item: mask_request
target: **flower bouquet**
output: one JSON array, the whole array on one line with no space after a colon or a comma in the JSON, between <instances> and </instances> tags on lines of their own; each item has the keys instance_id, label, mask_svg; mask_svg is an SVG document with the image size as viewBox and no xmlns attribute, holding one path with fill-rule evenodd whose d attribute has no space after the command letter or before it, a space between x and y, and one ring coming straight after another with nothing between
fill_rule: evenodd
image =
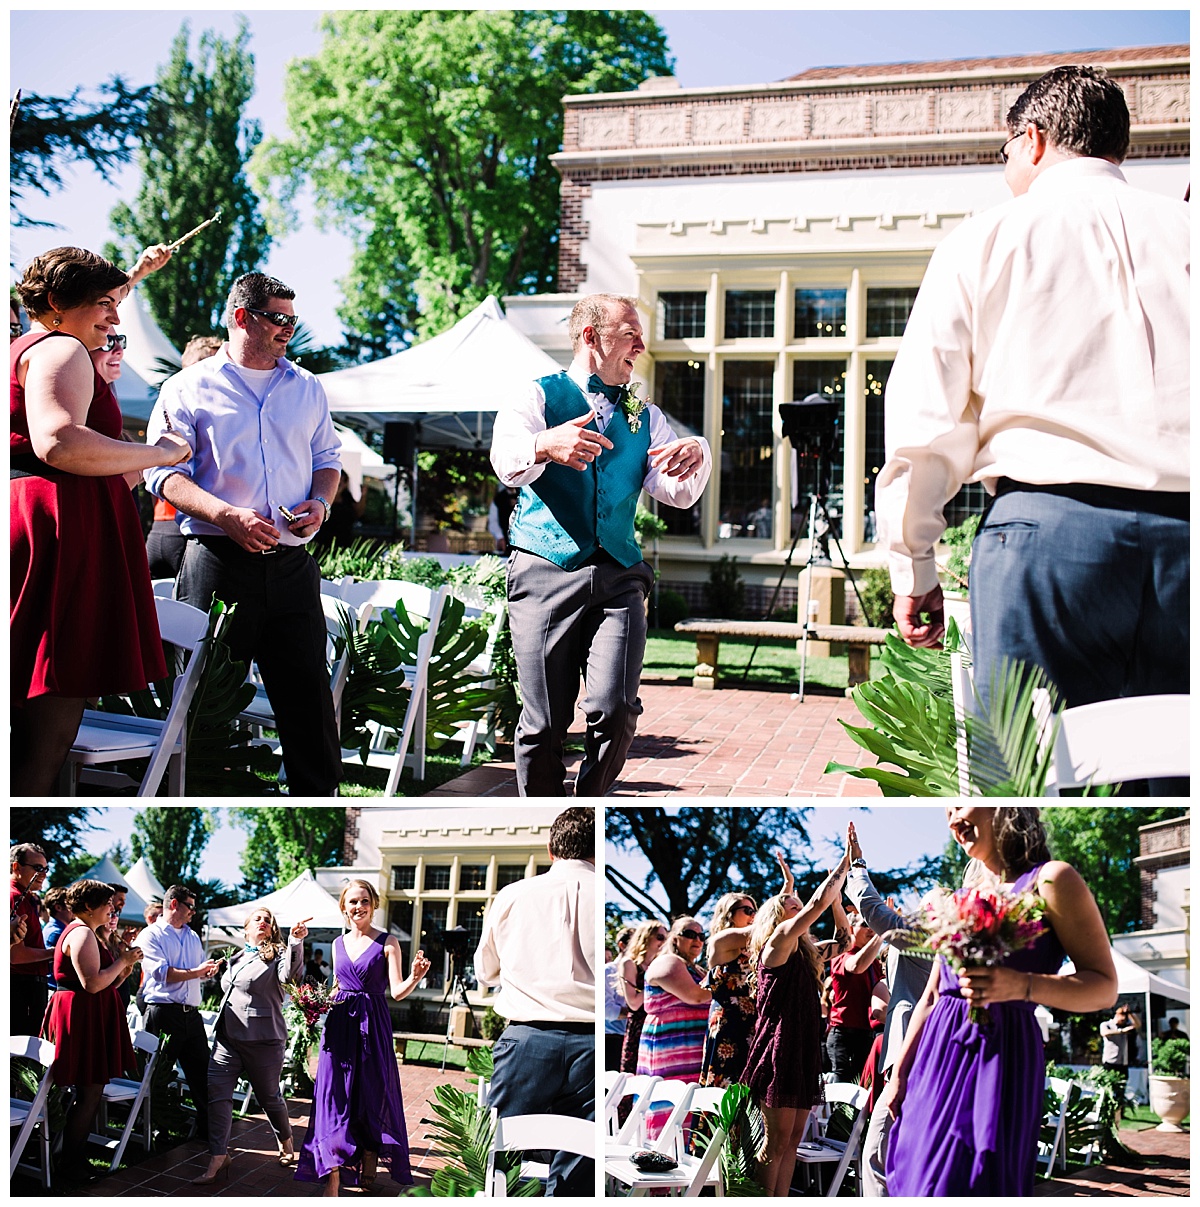
<instances>
[{"instance_id":1,"label":"flower bouquet","mask_svg":"<svg viewBox=\"0 0 1200 1207\"><path fill-rule=\"evenodd\" d=\"M920 950L945 957L953 969L960 973L971 967L990 967L999 965L1010 955L1031 945L1045 929L1042 919L1046 904L1038 893L1009 894L993 888L972 888L933 897L925 901L916 920L916 927L925 937ZM973 1005L969 1014L970 1022L987 1026L989 1017L984 1007Z\"/></svg>"},{"instance_id":2,"label":"flower bouquet","mask_svg":"<svg viewBox=\"0 0 1200 1207\"><path fill-rule=\"evenodd\" d=\"M336 983L331 987L309 981L288 981L283 985L289 1000L285 1006L285 1021L293 1037L286 1051L283 1078L290 1092L306 1097L312 1093L313 1083L308 1071L308 1062L312 1047L319 1039L318 1021L333 1007Z\"/></svg>"}]
</instances>

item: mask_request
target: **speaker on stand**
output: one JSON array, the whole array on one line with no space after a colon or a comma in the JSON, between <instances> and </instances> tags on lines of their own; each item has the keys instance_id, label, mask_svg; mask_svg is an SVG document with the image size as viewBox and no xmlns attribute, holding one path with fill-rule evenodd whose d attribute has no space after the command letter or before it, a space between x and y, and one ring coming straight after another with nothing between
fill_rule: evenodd
<instances>
[{"instance_id":1,"label":"speaker on stand","mask_svg":"<svg viewBox=\"0 0 1200 1207\"><path fill-rule=\"evenodd\" d=\"M405 420L389 420L384 424L383 460L397 467L398 471L404 469L409 474L411 517L410 547L415 547L415 540L417 513L417 454L416 423ZM398 518L398 502L400 475L397 471L394 499L392 539L396 537Z\"/></svg>"}]
</instances>

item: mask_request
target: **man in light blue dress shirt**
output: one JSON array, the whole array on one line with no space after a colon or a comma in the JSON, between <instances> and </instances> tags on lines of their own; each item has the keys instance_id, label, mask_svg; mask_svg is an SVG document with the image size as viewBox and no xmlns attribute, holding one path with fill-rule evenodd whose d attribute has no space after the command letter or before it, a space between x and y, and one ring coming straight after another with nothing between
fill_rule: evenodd
<instances>
[{"instance_id":1,"label":"man in light blue dress shirt","mask_svg":"<svg viewBox=\"0 0 1200 1207\"><path fill-rule=\"evenodd\" d=\"M296 321L293 291L276 279L252 272L234 282L225 310L228 340L217 353L167 380L147 427L149 441L168 429L179 433L195 451L191 460L145 477L150 491L175 506L187 545L174 596L208 612L214 595L237 608L223 634L233 660L256 660L276 719L289 793L294 796L335 795L341 776L341 756L326 663L326 626L320 602L320 569L304 547L325 521L340 477L340 440L333 427L324 390L312 374L285 359Z\"/></svg>"},{"instance_id":2,"label":"man in light blue dress shirt","mask_svg":"<svg viewBox=\"0 0 1200 1207\"><path fill-rule=\"evenodd\" d=\"M196 1112L197 1138L206 1139L208 1118L207 1074L209 1049L200 1012L201 982L219 973L221 961L205 959L201 940L189 924L196 911L196 894L186 886L174 885L165 894L163 915L139 934L134 943L143 951L143 982L141 990L146 1004L145 1029L168 1040L165 1058L168 1067L177 1060L182 1067Z\"/></svg>"}]
</instances>

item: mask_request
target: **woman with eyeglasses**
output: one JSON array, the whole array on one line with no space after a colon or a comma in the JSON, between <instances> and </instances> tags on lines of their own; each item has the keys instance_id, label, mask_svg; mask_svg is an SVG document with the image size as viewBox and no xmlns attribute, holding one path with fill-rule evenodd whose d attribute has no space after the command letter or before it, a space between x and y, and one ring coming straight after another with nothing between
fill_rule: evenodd
<instances>
[{"instance_id":1,"label":"woman with eyeglasses","mask_svg":"<svg viewBox=\"0 0 1200 1207\"><path fill-rule=\"evenodd\" d=\"M698 962L704 947L705 934L695 918L683 916L673 923L664 949L647 968L645 979L645 1000L646 1020L641 1035L637 1073L693 1082L699 1079L712 992L699 984L705 972ZM669 1108L656 1111L652 1105L646 1116L646 1134L648 1139L656 1138L669 1116Z\"/></svg>"},{"instance_id":2,"label":"woman with eyeglasses","mask_svg":"<svg viewBox=\"0 0 1200 1207\"><path fill-rule=\"evenodd\" d=\"M768 1196L788 1196L798 1148L812 1107L823 1100L819 988L823 962L810 935L811 928L839 896L849 865L848 851L806 905L793 893L782 893L767 900L757 914L748 950L756 971L756 1019L742 1080L762 1106L767 1128L767 1149L758 1178Z\"/></svg>"},{"instance_id":3,"label":"woman with eyeglasses","mask_svg":"<svg viewBox=\"0 0 1200 1207\"><path fill-rule=\"evenodd\" d=\"M64 246L38 256L28 266L16 290L31 321L30 330L10 344L10 689L12 697L12 794L50 795L77 731L87 698L140 690L166 673L138 513L123 475L185 461L192 453L186 442L169 433L150 446L122 440L122 418L109 384L97 372L88 353L106 344L132 277L92 252ZM134 273L149 271L145 252Z\"/></svg>"},{"instance_id":4,"label":"woman with eyeglasses","mask_svg":"<svg viewBox=\"0 0 1200 1207\"><path fill-rule=\"evenodd\" d=\"M743 893L729 893L720 898L715 906L707 953L708 972L702 984L712 992L700 1079L701 1086L725 1087L741 1080L755 1016L753 974L748 955L748 945L757 911L753 897ZM784 878L783 893L790 893L795 882L781 852L775 851Z\"/></svg>"},{"instance_id":5,"label":"woman with eyeglasses","mask_svg":"<svg viewBox=\"0 0 1200 1207\"><path fill-rule=\"evenodd\" d=\"M645 971L657 956L667 940L667 927L656 919L639 923L630 939L625 951L616 962L618 988L629 1011L620 1062L620 1071L636 1073L641 1034L645 1021L644 993Z\"/></svg>"},{"instance_id":6,"label":"woman with eyeglasses","mask_svg":"<svg viewBox=\"0 0 1200 1207\"><path fill-rule=\"evenodd\" d=\"M95 880L80 880L67 889L67 904L75 919L62 930L55 948L53 970L58 989L51 997L42 1033L57 1046L52 1075L55 1085L74 1087L75 1099L63 1127L62 1157L57 1177L67 1181L78 1180L88 1174L86 1147L104 1086L112 1078L136 1073L136 1060L117 987L143 955L139 948L131 948L116 960L97 938L96 931L109 923L113 886Z\"/></svg>"}]
</instances>

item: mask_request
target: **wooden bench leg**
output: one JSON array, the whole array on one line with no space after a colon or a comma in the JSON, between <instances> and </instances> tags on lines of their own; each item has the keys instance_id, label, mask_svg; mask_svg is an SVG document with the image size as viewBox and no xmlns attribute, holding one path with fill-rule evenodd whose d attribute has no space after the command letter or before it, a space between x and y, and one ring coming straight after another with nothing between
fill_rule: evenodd
<instances>
[{"instance_id":1,"label":"wooden bench leg","mask_svg":"<svg viewBox=\"0 0 1200 1207\"><path fill-rule=\"evenodd\" d=\"M848 645L848 689L869 681L870 675L870 646L866 644L853 643Z\"/></svg>"},{"instance_id":2,"label":"wooden bench leg","mask_svg":"<svg viewBox=\"0 0 1200 1207\"><path fill-rule=\"evenodd\" d=\"M399 1064L405 1064L407 1045L408 1040L401 1038L394 1039L394 1047L397 1060Z\"/></svg>"},{"instance_id":3,"label":"wooden bench leg","mask_svg":"<svg viewBox=\"0 0 1200 1207\"><path fill-rule=\"evenodd\" d=\"M713 690L717 684L718 674L719 636L699 633L696 639L697 648L696 655L696 664L693 680L693 688Z\"/></svg>"}]
</instances>

